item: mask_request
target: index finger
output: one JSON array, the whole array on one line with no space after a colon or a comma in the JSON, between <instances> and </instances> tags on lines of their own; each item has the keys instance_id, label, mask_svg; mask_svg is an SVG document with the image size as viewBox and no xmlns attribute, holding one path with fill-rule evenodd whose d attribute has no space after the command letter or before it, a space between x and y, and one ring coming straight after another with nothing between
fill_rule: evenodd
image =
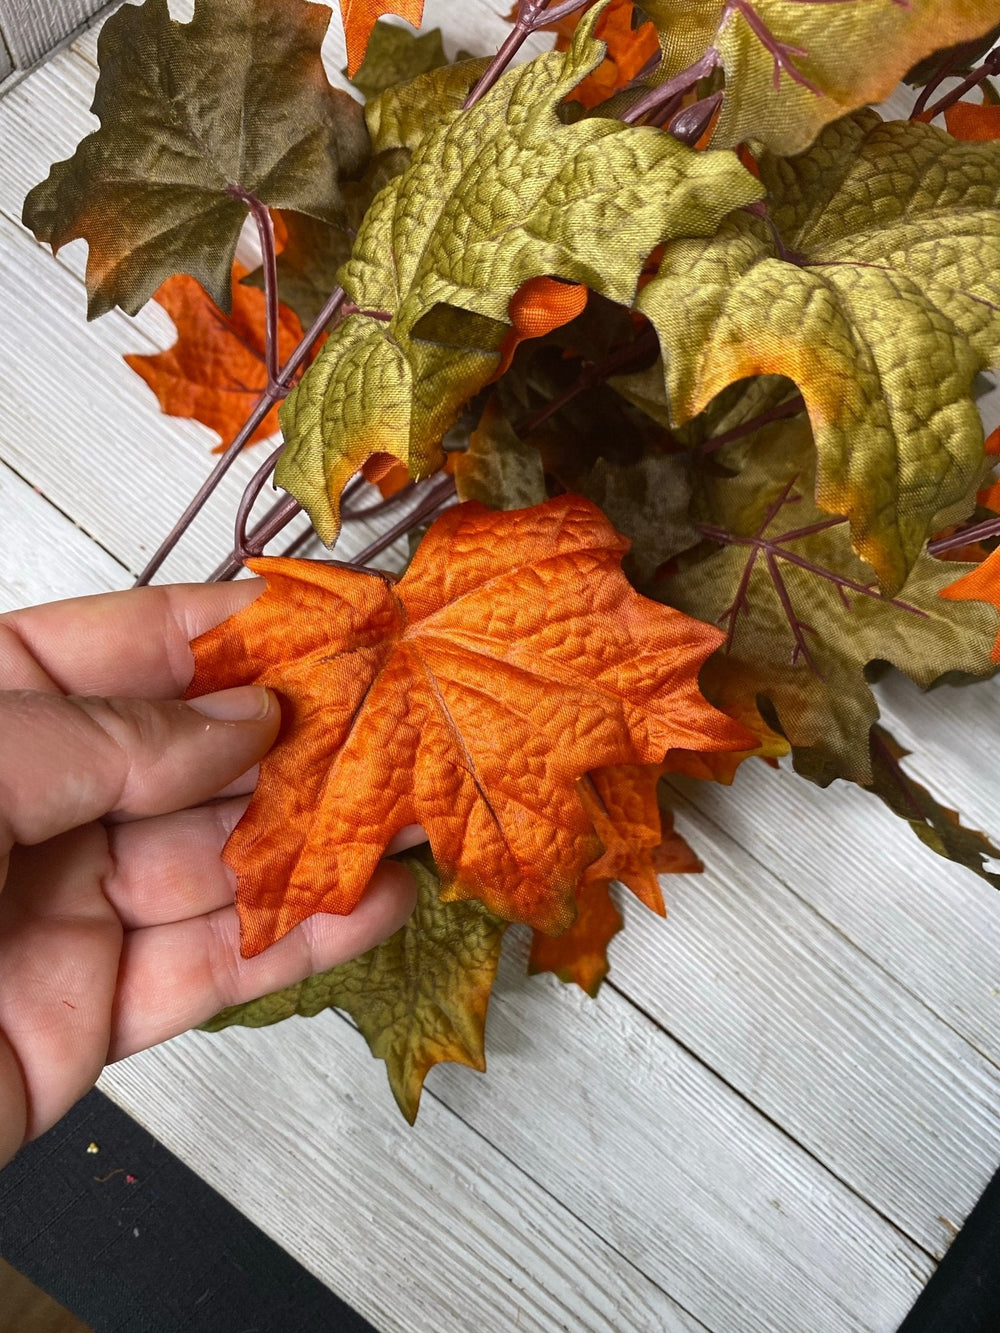
<instances>
[{"instance_id":1,"label":"index finger","mask_svg":"<svg viewBox=\"0 0 1000 1333\"><path fill-rule=\"evenodd\" d=\"M252 602L264 589L264 580L255 578L228 583L158 586L63 600L0 615L0 689L56 690L77 695L114 695L152 699L176 699L184 692L195 670L189 642Z\"/></svg>"}]
</instances>

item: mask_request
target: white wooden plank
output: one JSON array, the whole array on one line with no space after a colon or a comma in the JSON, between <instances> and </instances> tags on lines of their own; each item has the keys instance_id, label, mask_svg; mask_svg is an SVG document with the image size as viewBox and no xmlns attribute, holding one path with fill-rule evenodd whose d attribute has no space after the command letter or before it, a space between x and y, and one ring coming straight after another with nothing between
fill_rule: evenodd
<instances>
[{"instance_id":1,"label":"white wooden plank","mask_svg":"<svg viewBox=\"0 0 1000 1333\"><path fill-rule=\"evenodd\" d=\"M352 1060L361 1040L331 1016L257 1033L224 1034L222 1052L196 1033L105 1072L103 1088L330 1283L364 1308L372 1255L380 1269L397 1263L399 1208L372 1206L383 1239L363 1227L369 1207L360 1202L384 1173L390 1197L417 1195L445 1175L435 1168L429 1180L411 1179L422 1153L436 1144L450 1164L467 1130L440 1114L433 1101L439 1098L492 1145L715 1333L815 1333L894 1329L930 1273L930 1260L611 990L596 1004L561 987L523 977L523 956L506 960L489 1022L490 1073L485 1078L449 1066L436 1069L415 1131L395 1121L381 1073L369 1078ZM380 1328L446 1328L453 1301L420 1309L420 1266L403 1264L408 1279L375 1321ZM484 1145L470 1171L485 1189L496 1168ZM447 1228L409 1225L405 1213L401 1223L426 1241ZM481 1324L468 1317L456 1327L516 1327L502 1318ZM262 1143L249 1173L240 1145ZM331 1208L338 1253L323 1243ZM594 1243L586 1242L580 1258L589 1267ZM343 1285L360 1264L358 1287ZM606 1327L632 1330L625 1318Z\"/></svg>"},{"instance_id":2,"label":"white wooden plank","mask_svg":"<svg viewBox=\"0 0 1000 1333\"><path fill-rule=\"evenodd\" d=\"M612 945L612 980L626 995L919 1244L941 1256L1000 1162L1000 1071L886 974L705 817L688 806L681 823L707 863L704 875L662 877L669 915L662 923L626 894L627 928ZM808 836L797 832L792 845L812 856ZM909 892L920 893L920 878L912 877Z\"/></svg>"},{"instance_id":3,"label":"white wooden plank","mask_svg":"<svg viewBox=\"0 0 1000 1333\"><path fill-rule=\"evenodd\" d=\"M703 1328L617 1251L433 1098L426 1099L416 1131L405 1126L392 1103L381 1066L372 1060L356 1031L329 1012L316 1020L294 1020L285 1031L235 1032L211 1038L195 1033L106 1070L101 1086L225 1194L239 1208L385 1333L469 1333L469 1329L643 1333L695 1333Z\"/></svg>"},{"instance_id":4,"label":"white wooden plank","mask_svg":"<svg viewBox=\"0 0 1000 1333\"><path fill-rule=\"evenodd\" d=\"M689 799L859 949L993 1062L1000 1062L1000 895L968 870L937 857L873 796L841 783L822 791L784 767L778 772L750 760L729 789L693 782L677 783ZM992 762L997 732L997 686L991 681L958 692L936 690L920 704L918 691L909 691L898 716L913 718L906 726L886 717L897 733L924 756L913 774L959 804L968 822L999 830L996 769ZM972 799L978 781L982 796Z\"/></svg>"},{"instance_id":5,"label":"white wooden plank","mask_svg":"<svg viewBox=\"0 0 1000 1333\"><path fill-rule=\"evenodd\" d=\"M25 68L39 60L82 25L106 4L108 0L44 0L43 4L35 0L0 0L0 27L18 68Z\"/></svg>"},{"instance_id":6,"label":"white wooden plank","mask_svg":"<svg viewBox=\"0 0 1000 1333\"><path fill-rule=\"evenodd\" d=\"M4 465L0 463L0 613L40 602L107 591L127 586L130 578L127 570L98 546L73 523Z\"/></svg>"}]
</instances>

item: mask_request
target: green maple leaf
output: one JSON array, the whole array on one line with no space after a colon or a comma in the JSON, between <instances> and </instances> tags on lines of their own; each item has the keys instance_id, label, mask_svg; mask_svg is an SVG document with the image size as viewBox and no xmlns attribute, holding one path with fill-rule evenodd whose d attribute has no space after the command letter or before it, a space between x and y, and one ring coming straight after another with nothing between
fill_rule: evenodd
<instances>
[{"instance_id":1,"label":"green maple leaf","mask_svg":"<svg viewBox=\"0 0 1000 1333\"><path fill-rule=\"evenodd\" d=\"M373 28L367 46L364 60L351 82L368 99L396 85L408 82L416 77L444 66L448 63L443 47L440 28L419 35L406 28L378 20Z\"/></svg>"},{"instance_id":2,"label":"green maple leaf","mask_svg":"<svg viewBox=\"0 0 1000 1333\"><path fill-rule=\"evenodd\" d=\"M895 814L906 820L921 841L939 855L970 869L995 887L1000 888L1000 874L986 868L987 859L1000 857L1000 851L984 834L962 825L958 812L943 805L928 791L906 773L901 762L909 753L881 726L873 726L870 739L872 781L869 787Z\"/></svg>"},{"instance_id":3,"label":"green maple leaf","mask_svg":"<svg viewBox=\"0 0 1000 1333\"><path fill-rule=\"evenodd\" d=\"M310 1017L334 1006L351 1014L375 1056L384 1060L394 1096L405 1118L414 1123L426 1075L435 1064L448 1060L485 1071L484 1031L486 1014L506 925L475 901L441 902L441 881L428 849L399 857L415 877L419 894L412 918L390 938L358 958L254 1001L225 1009L202 1027L213 1032L234 1025L264 1027L296 1014Z\"/></svg>"},{"instance_id":4,"label":"green maple leaf","mask_svg":"<svg viewBox=\"0 0 1000 1333\"><path fill-rule=\"evenodd\" d=\"M541 455L535 447L519 438L494 397L487 405L475 430L470 433L468 449L454 454L452 458L457 493L460 500L477 500L493 509L506 510L530 507L547 500Z\"/></svg>"},{"instance_id":5,"label":"green maple leaf","mask_svg":"<svg viewBox=\"0 0 1000 1333\"><path fill-rule=\"evenodd\" d=\"M333 225L302 213L280 211L286 234L285 245L277 260L278 287L281 301L295 311L305 328L310 328L336 287L339 270L349 256L364 215L377 192L407 166L410 155L403 149L391 149L373 157L361 180L342 182L341 188L344 202L344 217L341 225ZM245 284L263 289L263 269L259 268L242 279Z\"/></svg>"},{"instance_id":6,"label":"green maple leaf","mask_svg":"<svg viewBox=\"0 0 1000 1333\"><path fill-rule=\"evenodd\" d=\"M342 486L372 453L387 453L406 463L416 479L440 466L439 442L463 403L496 374L511 298L527 279L544 274L583 284L626 305L633 300L643 263L656 244L669 237L710 233L728 211L757 197L760 187L730 153L693 153L662 132L595 118L563 125L556 111L563 98L600 60L604 46L590 36L600 6L581 22L569 52L542 56L505 74L471 110L445 113L416 145L410 168L375 197L341 278L358 311L340 324L283 408L281 420L286 442L275 480L304 505L323 541L333 541L338 530L337 503Z\"/></svg>"},{"instance_id":7,"label":"green maple leaf","mask_svg":"<svg viewBox=\"0 0 1000 1333\"><path fill-rule=\"evenodd\" d=\"M812 499L813 454L807 424L801 419L766 426L755 440L746 465L736 476L724 477L707 469L701 483L702 534L720 548L658 586L654 594L685 612L724 629L728 638L711 663L714 692L745 719L763 704L792 745L798 768L826 783L838 776L865 784L873 782L868 737L879 711L867 679L870 663L889 662L925 689L952 670L985 677L995 669L990 657L998 621L997 611L984 602L950 602L937 595L956 580L956 564L921 555L897 598L880 595L872 570L852 551L846 521L819 511Z\"/></svg>"},{"instance_id":8,"label":"green maple leaf","mask_svg":"<svg viewBox=\"0 0 1000 1333\"><path fill-rule=\"evenodd\" d=\"M641 292L636 306L652 320L661 340L666 395L676 424L693 419L725 386L754 374L781 374L795 381L807 404L818 446L818 501L829 512L850 515L856 551L875 567L886 592L899 590L941 510L971 496L983 455L982 427L972 394L977 372L1000 359L1000 144L960 143L926 124L882 123L875 113L864 112L829 127L810 151L788 161L767 156L759 164L768 193L769 218L734 213L710 240L685 240L668 245L657 277Z\"/></svg>"},{"instance_id":9,"label":"green maple leaf","mask_svg":"<svg viewBox=\"0 0 1000 1333\"><path fill-rule=\"evenodd\" d=\"M404 83L392 85L368 101L365 110L366 121L376 152L402 147L413 151L430 132L437 127L442 117L459 112L470 91L489 65L489 59L471 58L418 75Z\"/></svg>"},{"instance_id":10,"label":"green maple leaf","mask_svg":"<svg viewBox=\"0 0 1000 1333\"><path fill-rule=\"evenodd\" d=\"M125 5L105 23L98 49L101 73L92 109L102 126L83 140L72 158L54 165L48 178L27 195L24 223L55 250L76 237L89 241L87 284L91 319L118 305L134 314L169 276L184 271L198 280L221 309L230 309L232 263L250 195L273 207L292 209L332 224L344 220L340 178L359 175L370 151L362 110L349 96L329 87L319 53L330 15L323 7L280 0L198 0L191 23L171 21L166 0L148 0L140 7Z\"/></svg>"},{"instance_id":11,"label":"green maple leaf","mask_svg":"<svg viewBox=\"0 0 1000 1333\"><path fill-rule=\"evenodd\" d=\"M664 55L658 77L669 80L714 48L725 73L725 95L712 146L732 146L745 141L755 141L785 156L805 150L826 124L860 107L885 100L910 68L930 52L980 36L1000 19L1000 6L980 0L863 0L725 0L644 0L642 10L657 26Z\"/></svg>"}]
</instances>

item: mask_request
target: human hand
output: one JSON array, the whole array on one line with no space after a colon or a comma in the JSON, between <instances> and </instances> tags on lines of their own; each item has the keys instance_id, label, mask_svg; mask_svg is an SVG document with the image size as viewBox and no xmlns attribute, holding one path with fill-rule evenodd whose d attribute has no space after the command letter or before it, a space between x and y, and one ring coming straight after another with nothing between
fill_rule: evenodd
<instances>
[{"instance_id":1,"label":"human hand","mask_svg":"<svg viewBox=\"0 0 1000 1333\"><path fill-rule=\"evenodd\" d=\"M264 586L257 580L225 584L152 588L54 603L0 616L0 1165L55 1122L93 1085L104 1065L164 1040L205 1020L222 1008L281 988L363 952L395 931L412 912L415 893L409 873L392 861L381 864L360 904L350 916L314 915L257 958L241 959L232 872L220 860L221 847L245 808L256 779L255 764L275 740L281 711L274 695L249 685L186 703L178 701L194 673L189 641L246 605Z\"/></svg>"}]
</instances>

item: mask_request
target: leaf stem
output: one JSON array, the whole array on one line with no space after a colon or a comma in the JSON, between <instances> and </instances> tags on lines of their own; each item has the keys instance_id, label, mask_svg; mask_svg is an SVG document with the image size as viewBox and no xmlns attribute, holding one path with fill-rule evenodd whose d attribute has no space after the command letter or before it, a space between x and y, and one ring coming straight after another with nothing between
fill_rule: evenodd
<instances>
[{"instance_id":1,"label":"leaf stem","mask_svg":"<svg viewBox=\"0 0 1000 1333\"><path fill-rule=\"evenodd\" d=\"M1000 516L980 522L962 530L957 531L945 537L930 541L927 548L930 555L936 557L954 549L990 538L1000 536Z\"/></svg>"},{"instance_id":2,"label":"leaf stem","mask_svg":"<svg viewBox=\"0 0 1000 1333\"><path fill-rule=\"evenodd\" d=\"M718 65L720 57L718 52L713 46L700 59L671 79L649 90L620 117L624 124L635 124L646 116L658 111L678 95L684 93L709 74Z\"/></svg>"},{"instance_id":3,"label":"leaf stem","mask_svg":"<svg viewBox=\"0 0 1000 1333\"><path fill-rule=\"evenodd\" d=\"M930 121L959 101L969 91L985 81L989 77L1000 72L1000 49L992 53L958 85L930 106L922 110L923 118Z\"/></svg>"},{"instance_id":4,"label":"leaf stem","mask_svg":"<svg viewBox=\"0 0 1000 1333\"><path fill-rule=\"evenodd\" d=\"M701 446L701 453L706 454L712 453L727 444L753 433L760 428L770 423L792 417L805 410L805 401L801 394L795 396L726 431L706 439Z\"/></svg>"},{"instance_id":5,"label":"leaf stem","mask_svg":"<svg viewBox=\"0 0 1000 1333\"><path fill-rule=\"evenodd\" d=\"M503 74L527 38L540 29L557 22L588 4L592 0L565 0L561 3L546 8L546 0L518 0L516 15L512 29L480 78L470 91L463 104L463 110L470 109L489 92Z\"/></svg>"},{"instance_id":6,"label":"leaf stem","mask_svg":"<svg viewBox=\"0 0 1000 1333\"><path fill-rule=\"evenodd\" d=\"M253 194L237 185L230 185L227 192L243 201L248 207L256 225L261 251L263 272L266 316L265 327L265 361L269 386L275 386L281 377L278 356L279 304L277 270L277 254L273 221L269 208Z\"/></svg>"},{"instance_id":7,"label":"leaf stem","mask_svg":"<svg viewBox=\"0 0 1000 1333\"><path fill-rule=\"evenodd\" d=\"M338 313L345 299L343 289L338 287L330 296L317 317L280 372L276 382L265 389L247 421L228 446L168 534L137 578L135 586L145 586L150 582L220 483L240 453L276 402L287 395L298 372L311 352L313 346L330 322Z\"/></svg>"},{"instance_id":8,"label":"leaf stem","mask_svg":"<svg viewBox=\"0 0 1000 1333\"><path fill-rule=\"evenodd\" d=\"M420 501L412 511L402 517L399 521L376 538L350 561L345 563L351 568L364 568L367 562L384 551L401 537L406 535L421 522L433 515L449 501L455 492L455 483L451 475L439 478L428 486Z\"/></svg>"}]
</instances>

